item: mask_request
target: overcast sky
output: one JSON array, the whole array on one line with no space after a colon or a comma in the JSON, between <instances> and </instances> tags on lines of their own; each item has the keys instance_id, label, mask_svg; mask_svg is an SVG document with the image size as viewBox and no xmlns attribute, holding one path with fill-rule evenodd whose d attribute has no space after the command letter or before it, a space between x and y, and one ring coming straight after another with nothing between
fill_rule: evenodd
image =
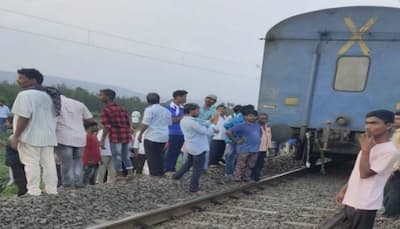
<instances>
[{"instance_id":1,"label":"overcast sky","mask_svg":"<svg viewBox=\"0 0 400 229\"><path fill-rule=\"evenodd\" d=\"M257 103L264 42L259 40L273 25L286 18L301 13L326 8L355 5L374 5L400 7L400 0L364 0L360 1L282 0L278 1L264 0L241 1L223 0L141 0L84 0L0 0L0 70L13 71L22 67L35 67L45 74L118 86L144 93L155 91L167 99L175 89L185 89L190 92L189 99L199 100L209 93L217 94L222 100L237 103Z\"/></svg>"}]
</instances>

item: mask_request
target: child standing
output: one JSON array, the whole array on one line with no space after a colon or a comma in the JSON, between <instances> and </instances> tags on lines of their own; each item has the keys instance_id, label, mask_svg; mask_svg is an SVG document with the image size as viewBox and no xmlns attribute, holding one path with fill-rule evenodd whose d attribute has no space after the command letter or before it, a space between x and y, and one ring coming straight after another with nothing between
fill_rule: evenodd
<instances>
[{"instance_id":1,"label":"child standing","mask_svg":"<svg viewBox=\"0 0 400 229\"><path fill-rule=\"evenodd\" d=\"M257 160L257 155L259 150L261 139L261 130L260 125L257 121L258 112L254 110L247 110L243 112L245 118L245 122L237 125L226 131L226 135L237 145L237 160L235 170L233 174L233 181L250 181L250 177Z\"/></svg>"},{"instance_id":2,"label":"child standing","mask_svg":"<svg viewBox=\"0 0 400 229\"><path fill-rule=\"evenodd\" d=\"M107 184L108 183L113 183L115 178L116 174L112 157L112 153L110 148L110 144L108 136L106 136L105 139L103 148L100 148L101 156L101 165L99 166L97 179L97 183L104 183L106 179ZM100 130L97 135L98 141L100 141L102 136L102 131L104 130ZM107 177L104 176L107 174Z\"/></svg>"},{"instance_id":3,"label":"child standing","mask_svg":"<svg viewBox=\"0 0 400 229\"><path fill-rule=\"evenodd\" d=\"M87 133L87 143L84 149L82 159L84 167L83 184L85 185L89 184L94 185L96 181L96 175L99 164L101 162L100 147L99 143L97 139L98 125L96 122L90 122L85 124L85 128Z\"/></svg>"},{"instance_id":4,"label":"child standing","mask_svg":"<svg viewBox=\"0 0 400 229\"><path fill-rule=\"evenodd\" d=\"M144 148L144 145L143 138L142 141L139 141L138 138L140 136L136 135L135 138L133 145L133 159L134 169L136 172L136 174L141 174L143 173L143 169L146 161L146 156Z\"/></svg>"}]
</instances>

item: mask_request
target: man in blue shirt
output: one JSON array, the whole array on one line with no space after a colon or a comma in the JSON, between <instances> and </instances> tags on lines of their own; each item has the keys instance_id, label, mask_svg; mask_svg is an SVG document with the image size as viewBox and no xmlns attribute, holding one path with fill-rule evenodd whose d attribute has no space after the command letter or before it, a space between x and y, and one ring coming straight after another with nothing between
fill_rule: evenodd
<instances>
[{"instance_id":1,"label":"man in blue shirt","mask_svg":"<svg viewBox=\"0 0 400 229\"><path fill-rule=\"evenodd\" d=\"M226 141L227 147L225 152L226 156L225 177L229 180L234 172L236 160L236 144L234 143L227 137L225 141ZM246 121L245 120L243 113L247 111L254 110L254 106L252 105L248 105L242 106L240 105L236 105L233 109L234 113L234 117L224 125L225 129L228 130L233 127Z\"/></svg>"},{"instance_id":2,"label":"man in blue shirt","mask_svg":"<svg viewBox=\"0 0 400 229\"><path fill-rule=\"evenodd\" d=\"M259 150L261 139L261 127L257 121L257 117L258 113L254 110L246 110L242 113L245 117L245 122L237 125L226 131L226 135L237 145L237 158L235 170L233 176L233 181L250 181L251 172L255 165L257 158L257 154Z\"/></svg>"},{"instance_id":3,"label":"man in blue shirt","mask_svg":"<svg viewBox=\"0 0 400 229\"><path fill-rule=\"evenodd\" d=\"M178 156L181 154L181 149L184 142L184 137L180 126L180 122L183 117L183 106L186 102L186 99L188 92L184 90L177 90L173 92L173 99L167 108L170 111L172 119L172 124L169 128L169 133L168 150L166 154L165 163L165 176L169 176L176 171L176 164Z\"/></svg>"}]
</instances>

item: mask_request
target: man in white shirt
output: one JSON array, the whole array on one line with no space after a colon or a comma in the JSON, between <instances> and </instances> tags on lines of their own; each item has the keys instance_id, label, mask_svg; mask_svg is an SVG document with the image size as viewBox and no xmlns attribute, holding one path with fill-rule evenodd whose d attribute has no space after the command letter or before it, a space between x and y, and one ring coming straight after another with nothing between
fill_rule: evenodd
<instances>
[{"instance_id":1,"label":"man in white shirt","mask_svg":"<svg viewBox=\"0 0 400 229\"><path fill-rule=\"evenodd\" d=\"M82 181L83 169L82 158L83 150L86 144L86 133L84 127L84 121L91 121L93 117L87 107L82 103L76 100L62 96L61 97L61 112L57 119L56 134L58 142L58 145L55 149L61 164L61 177L63 187L74 187L78 188L83 187Z\"/></svg>"},{"instance_id":2,"label":"man in white shirt","mask_svg":"<svg viewBox=\"0 0 400 229\"><path fill-rule=\"evenodd\" d=\"M206 158L205 154L209 149L209 138L217 131L215 126L216 120L215 118L211 124L208 128L198 123L197 118L200 113L200 108L197 104L189 103L184 106L184 117L181 121L181 128L184 135L184 140L183 151L188 154L188 158L179 170L174 174L172 178L176 180L181 179L184 174L193 166L190 184L190 192L194 194L199 194L199 185L200 177L204 170L204 165Z\"/></svg>"},{"instance_id":3,"label":"man in white shirt","mask_svg":"<svg viewBox=\"0 0 400 229\"><path fill-rule=\"evenodd\" d=\"M8 117L10 112L8 107L3 99L0 99L0 133L5 133L7 130L6 121Z\"/></svg>"},{"instance_id":4,"label":"man in white shirt","mask_svg":"<svg viewBox=\"0 0 400 229\"><path fill-rule=\"evenodd\" d=\"M55 129L56 129L56 114L60 112L60 97L41 86L43 81L43 77L41 73L35 69L20 69L18 72L17 82L22 91L18 93L13 105L12 112L14 115L14 135L11 141L11 147L18 150L21 162L24 164L27 181L28 195L41 195L40 183L41 177L41 166L43 170L43 180L45 184L45 189L48 194L57 194L57 176L54 155L54 148L57 144Z\"/></svg>"},{"instance_id":5,"label":"man in white shirt","mask_svg":"<svg viewBox=\"0 0 400 229\"><path fill-rule=\"evenodd\" d=\"M345 217L341 228L364 229L368 229L373 228L375 218L377 210L382 207L383 195L383 191L385 184L392 172L398 153L394 144L390 140L390 133L394 120L394 116L393 112L385 110L378 110L370 112L366 116L365 125L366 133L362 134L359 139L361 148L359 153L348 183L343 186L336 197L337 203L344 205L344 213Z\"/></svg>"},{"instance_id":6,"label":"man in white shirt","mask_svg":"<svg viewBox=\"0 0 400 229\"><path fill-rule=\"evenodd\" d=\"M149 105L145 110L143 116L142 127L139 133L138 137L138 141L141 142L143 137L144 141L144 146L147 160L151 176L164 176L164 156L165 146L168 141L169 137L169 127L172 123L171 115L169 110L159 104L161 99L157 93L149 93L146 98Z\"/></svg>"}]
</instances>

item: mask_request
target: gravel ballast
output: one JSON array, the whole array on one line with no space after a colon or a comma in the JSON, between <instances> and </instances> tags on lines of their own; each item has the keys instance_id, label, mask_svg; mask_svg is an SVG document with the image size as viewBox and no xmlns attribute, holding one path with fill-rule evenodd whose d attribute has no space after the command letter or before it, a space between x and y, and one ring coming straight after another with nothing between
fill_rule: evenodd
<instances>
[{"instance_id":1,"label":"gravel ballast","mask_svg":"<svg viewBox=\"0 0 400 229\"><path fill-rule=\"evenodd\" d=\"M64 190L60 189L58 195L43 195L39 197L12 198L0 201L0 228L82 228L102 222L122 218L126 216L176 203L196 197L192 195L188 192L188 188L190 173L184 176L183 188L173 180L166 178L157 178L143 175L125 183L110 184L90 186L83 189L73 190ZM223 167L211 168L201 177L201 189L206 193L228 189L239 184L233 183L220 183L223 178ZM289 156L282 156L267 160L267 165L264 172L268 176L292 169L301 165L299 161L293 161Z\"/></svg>"},{"instance_id":2,"label":"gravel ballast","mask_svg":"<svg viewBox=\"0 0 400 229\"><path fill-rule=\"evenodd\" d=\"M58 195L43 195L39 197L13 198L0 201L0 228L83 228L103 222L118 219L141 212L173 204L196 197L188 193L190 174L186 174L184 178L183 187L173 180L166 178L156 178L148 176L135 177L131 182L123 183L89 186L83 189L75 190L60 190ZM221 209L212 210L212 216L218 215L213 222L216 228L223 228L230 225L239 228L245 224L245 219L254 219L248 228L266 228L257 226L263 225L271 219L271 211L281 211L279 205L274 201L284 195L297 201L297 196L304 192L309 192L304 199L305 203L312 203L314 197L323 198L325 203L331 208L335 208L332 196L337 190L349 173L340 180L333 182L317 173L309 174L314 177L313 183L296 181L286 182L286 186L280 187L279 183L263 190L271 197L255 203L251 198L244 203L234 200L230 205L238 204L243 208L253 207L266 212L262 215L245 211L241 216L238 224L236 224L237 213L243 210L231 208L231 212L225 213L222 204ZM201 189L206 193L224 190L239 184L236 183L222 183L223 177L223 167L211 168L201 177ZM267 159L266 167L264 171L266 176L278 174L302 166L301 162L295 161L287 155ZM201 224L188 223L190 216L184 216L180 218L186 223L170 221L158 227L165 228L201 228L210 228L207 220L211 215L205 212L191 217ZM393 228L398 222L378 216L376 223L377 228ZM328 191L319 187L316 183L335 183ZM296 209L291 205L287 205L279 217L286 217L285 214ZM300 220L307 222L295 214L291 214L294 219L288 217L288 220ZM271 222L272 228L286 228L277 226L276 222ZM303 209L305 215L315 214L312 210L308 212ZM328 169L328 178L330 173Z\"/></svg>"},{"instance_id":3,"label":"gravel ballast","mask_svg":"<svg viewBox=\"0 0 400 229\"><path fill-rule=\"evenodd\" d=\"M218 201L223 204L216 205L211 203L206 206L202 211L192 213L164 223L157 225L156 229L179 228L216 228L220 229L243 228L258 228L262 229L273 228L291 229L296 228L321 228L324 223L340 211L342 207L335 203L335 195L340 188L347 180L352 168L352 164L331 164L327 169L327 175L322 175L318 173L313 173L301 174L282 179L278 181L273 181L265 185L263 190L254 189L252 194L242 194L233 199L227 198ZM400 220L383 218L378 212L374 228L399 228Z\"/></svg>"}]
</instances>

